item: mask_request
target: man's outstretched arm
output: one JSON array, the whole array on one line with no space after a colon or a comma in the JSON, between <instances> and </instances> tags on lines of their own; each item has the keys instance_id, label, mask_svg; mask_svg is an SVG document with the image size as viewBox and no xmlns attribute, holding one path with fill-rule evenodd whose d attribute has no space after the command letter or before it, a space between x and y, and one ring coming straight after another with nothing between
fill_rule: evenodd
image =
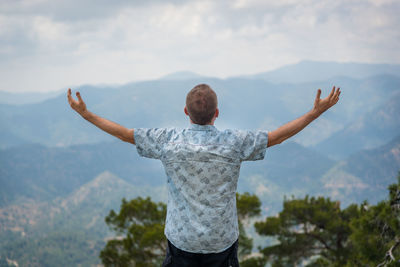
<instances>
[{"instance_id":1,"label":"man's outstretched arm","mask_svg":"<svg viewBox=\"0 0 400 267\"><path fill-rule=\"evenodd\" d=\"M129 129L116 123L101 117L87 110L86 105L82 99L79 92L75 92L78 99L78 102L71 96L71 88L68 91L68 101L72 109L73 109L85 119L93 124L102 130L122 140L123 141L135 144L134 135L134 129Z\"/></svg>"},{"instance_id":2,"label":"man's outstretched arm","mask_svg":"<svg viewBox=\"0 0 400 267\"><path fill-rule=\"evenodd\" d=\"M308 112L302 116L282 126L275 130L268 133L268 142L267 146L269 147L280 143L291 137L299 132L303 129L314 120L320 116L320 115L338 102L340 93L341 93L340 88L333 87L331 92L328 97L320 100L321 91L322 90L318 89L313 109Z\"/></svg>"}]
</instances>

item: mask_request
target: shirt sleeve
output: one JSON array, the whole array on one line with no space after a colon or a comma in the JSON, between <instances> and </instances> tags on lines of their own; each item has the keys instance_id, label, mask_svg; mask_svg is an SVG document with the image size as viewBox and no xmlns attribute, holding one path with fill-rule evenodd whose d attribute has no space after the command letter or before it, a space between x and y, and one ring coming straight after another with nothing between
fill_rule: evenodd
<instances>
[{"instance_id":1,"label":"shirt sleeve","mask_svg":"<svg viewBox=\"0 0 400 267\"><path fill-rule=\"evenodd\" d=\"M266 131L247 131L243 133L243 141L241 149L241 153L240 153L242 162L243 161L253 161L260 160L264 159L268 142L268 132Z\"/></svg>"},{"instance_id":2,"label":"shirt sleeve","mask_svg":"<svg viewBox=\"0 0 400 267\"><path fill-rule=\"evenodd\" d=\"M168 129L162 128L154 128L150 129L144 128L138 128L134 130L134 137L137 151L140 156L149 158L160 159L162 155L163 149L164 143L165 145L167 139L170 132Z\"/></svg>"}]
</instances>

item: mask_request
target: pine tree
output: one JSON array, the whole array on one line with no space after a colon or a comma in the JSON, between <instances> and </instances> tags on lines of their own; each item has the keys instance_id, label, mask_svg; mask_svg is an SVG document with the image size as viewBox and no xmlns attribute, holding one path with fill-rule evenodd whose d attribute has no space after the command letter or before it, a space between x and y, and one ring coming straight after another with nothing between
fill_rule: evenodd
<instances>
[{"instance_id":1,"label":"pine tree","mask_svg":"<svg viewBox=\"0 0 400 267\"><path fill-rule=\"evenodd\" d=\"M351 222L352 235L349 237L354 245L354 254L352 260L349 261L349 266L355 265L362 266L400 266L400 173L397 184L393 184L388 187L389 191L389 198L380 202L376 205L369 205L365 201L361 206L361 216Z\"/></svg>"},{"instance_id":2,"label":"pine tree","mask_svg":"<svg viewBox=\"0 0 400 267\"><path fill-rule=\"evenodd\" d=\"M118 234L117 238L107 242L106 246L100 253L100 257L104 266L128 266L145 267L160 266L165 256L166 246L166 239L163 232L166 213L166 206L163 202L155 203L148 197L145 199L139 197L128 202L123 198L119 214L112 209L105 220L108 226Z\"/></svg>"},{"instance_id":3,"label":"pine tree","mask_svg":"<svg viewBox=\"0 0 400 267\"><path fill-rule=\"evenodd\" d=\"M139 197L129 201L123 200L118 214L112 209L105 220L110 229L116 232L117 238L108 241L105 247L100 253L100 257L104 266L126 266L145 267L160 266L165 256L167 243L164 233L166 210L166 205L160 202L158 203L153 202L149 197L145 199ZM252 239L247 236L242 222L260 214L261 203L257 196L246 193L243 194L237 194L237 209L239 221L239 233L240 231L238 255L241 260L241 266L250 266L255 267L264 265L256 265L252 264L256 259L244 259L252 252ZM253 265L245 265L249 263Z\"/></svg>"},{"instance_id":4,"label":"pine tree","mask_svg":"<svg viewBox=\"0 0 400 267\"><path fill-rule=\"evenodd\" d=\"M267 217L265 221L255 223L256 230L259 234L276 238L277 244L263 248L261 251L267 260L272 263L272 266L294 266L300 264L310 266L342 266L346 263L351 251L348 247L348 238L351 233L349 222L360 215L357 205L351 205L342 211L340 208L340 203L323 197L318 198L306 196L304 199L285 199L283 204L284 208L276 217Z\"/></svg>"}]
</instances>

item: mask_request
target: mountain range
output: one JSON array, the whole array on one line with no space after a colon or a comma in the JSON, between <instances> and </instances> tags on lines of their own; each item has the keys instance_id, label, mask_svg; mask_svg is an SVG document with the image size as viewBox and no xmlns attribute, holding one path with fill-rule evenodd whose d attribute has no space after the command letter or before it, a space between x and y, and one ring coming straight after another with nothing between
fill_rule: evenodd
<instances>
[{"instance_id":1,"label":"mountain range","mask_svg":"<svg viewBox=\"0 0 400 267\"><path fill-rule=\"evenodd\" d=\"M351 77L357 79L364 79L371 76L375 76L384 74L395 75L399 76L400 70L400 65L392 64L370 64L351 62L322 62L305 60L295 64L284 66L275 70L257 74L245 76L250 78L263 79L275 83L301 83L315 81L321 81L330 79L333 77L338 77L342 76L347 77Z\"/></svg>"},{"instance_id":2,"label":"mountain range","mask_svg":"<svg viewBox=\"0 0 400 267\"><path fill-rule=\"evenodd\" d=\"M13 152L13 161L17 169L24 168L25 157L34 157L41 149L43 155L38 160L49 161L53 158L58 158L61 162L63 156L70 154L65 167L74 166L78 171L80 166L87 168L86 174L99 172L98 174L78 183L71 181L74 187L66 187L57 180L53 180L46 176L48 182L45 187L40 181L45 178L33 172L29 174L29 167L25 167L26 174L24 178L30 177L22 187L8 192L8 197L17 194L25 195L16 200L3 204L0 208L0 257L16 260L21 265L31 265L33 260L43 265L99 265L98 253L104 246L106 241L113 236L104 222L105 217L111 209L118 210L122 198L130 199L139 196L151 196L152 200L166 202L167 195L162 167L151 160L145 160L135 157L123 157L125 162L121 162L114 171L130 163L133 169L125 169L125 180L109 171L101 171L112 168L112 164L98 168L92 158L93 154L103 159L107 154L123 153L123 149L131 151L130 145L119 143L110 143L107 149L102 150L102 145L88 145L85 150L72 150L68 148L49 148L38 146L22 157L23 149L18 152L9 149L3 153ZM392 183L400 165L400 136L385 145L371 150L361 151L341 161L334 161L316 152L293 142L286 143L268 150L265 161L243 163L238 187L240 192L248 191L256 194L262 201L263 215L275 214L280 210L284 197L311 195L323 195L339 201L345 206L351 203L359 203L364 200L375 203L387 195L387 185ZM60 172L64 167L48 165L49 173L58 173L58 179L74 178L79 172L64 174ZM135 176L142 172L146 174L139 184ZM24 190L35 192L39 187L42 194L24 194ZM7 196L3 190L1 196ZM135 169L142 165L143 169ZM7 184L3 179L2 185Z\"/></svg>"},{"instance_id":3,"label":"mountain range","mask_svg":"<svg viewBox=\"0 0 400 267\"><path fill-rule=\"evenodd\" d=\"M175 78L132 83L113 87L101 87L85 86L78 88L91 111L129 127L165 127L174 126L183 128L189 124L183 112L186 92L196 84L202 82L208 83L216 90L219 97L220 116L215 124L220 128L243 128L272 130L286 122L299 116L312 108L317 88L323 88L323 97L328 94L333 84L341 87L343 93L339 104L320 118L304 131L297 136L293 140L305 146L314 147L319 151L336 159L347 156L361 149L371 148L386 143L400 133L400 126L398 112L398 96L400 85L400 77L387 74L381 74L360 79L349 77L335 77L322 81L299 83L285 83L275 84L262 79L237 77L222 79L194 76L185 74L182 79ZM49 146L64 146L111 141L111 138L83 120L69 108L65 93L38 103L19 105L0 104L0 148L32 143L37 143ZM374 115L375 124L366 123L366 119L370 119ZM303 64L299 63L296 69L301 69ZM318 68L323 69L324 63ZM316 69L318 64L314 63Z\"/></svg>"},{"instance_id":4,"label":"mountain range","mask_svg":"<svg viewBox=\"0 0 400 267\"><path fill-rule=\"evenodd\" d=\"M317 151L303 146L294 142L289 142L267 149L266 160L254 162L246 162L242 164L241 173L238 186L240 192L248 191L253 192L267 188L269 192L280 195L280 199L267 194L265 196L266 201L274 200L274 206L277 210L284 194L291 195L318 194L330 195L344 202L348 200L355 202L360 202L367 199L375 203L386 195L386 186L393 182L400 168L400 135L388 143L380 147L368 150L363 150L351 155L344 160L333 160ZM58 197L65 197L81 187L103 172L109 172L137 188L164 187L166 178L160 162L139 157L134 146L120 141L108 143L51 148L40 145L25 145L0 151L0 175L1 192L0 207L15 205L31 200L39 202L51 201ZM351 184L342 186L347 193L339 194L336 187L327 185L334 184L334 180L348 180ZM355 181L360 184L361 188L353 187Z\"/></svg>"},{"instance_id":5,"label":"mountain range","mask_svg":"<svg viewBox=\"0 0 400 267\"><path fill-rule=\"evenodd\" d=\"M275 214L281 210L284 197L311 195L323 195L340 201L343 206L367 200L374 204L387 196L387 185L394 183L400 169L400 65L321 62L306 61L266 73L222 79L202 76L189 72L174 73L156 80L109 86L82 86L77 88L91 111L128 127L186 127L189 123L183 111L187 91L198 83L209 83L216 91L219 98L220 115L216 123L218 129L235 128L262 129L272 130L310 110L318 88L323 88L323 98L334 84L342 88L341 101L294 138L280 145L268 149L264 161L242 163L238 191L255 193L262 200L263 216ZM68 105L65 92L58 91L47 95L0 93L0 255L0 264L4 258L15 260L21 265L30 265L34 262L50 266L99 265L98 253L112 235L103 221L110 209L118 210L122 198L130 199L137 196L151 196L153 200L167 202L165 175L160 162L139 157L134 146L113 139L82 119Z\"/></svg>"}]
</instances>

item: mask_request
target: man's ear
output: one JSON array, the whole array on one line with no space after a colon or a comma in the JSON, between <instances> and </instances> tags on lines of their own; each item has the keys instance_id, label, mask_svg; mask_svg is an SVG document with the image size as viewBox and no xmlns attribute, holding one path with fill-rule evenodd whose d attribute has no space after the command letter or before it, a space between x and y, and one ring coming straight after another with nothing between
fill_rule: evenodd
<instances>
[{"instance_id":1,"label":"man's ear","mask_svg":"<svg viewBox=\"0 0 400 267\"><path fill-rule=\"evenodd\" d=\"M215 117L216 119L219 115L219 110L217 107L215 113Z\"/></svg>"},{"instance_id":2,"label":"man's ear","mask_svg":"<svg viewBox=\"0 0 400 267\"><path fill-rule=\"evenodd\" d=\"M186 105L184 108L184 112L188 117L189 115Z\"/></svg>"}]
</instances>

